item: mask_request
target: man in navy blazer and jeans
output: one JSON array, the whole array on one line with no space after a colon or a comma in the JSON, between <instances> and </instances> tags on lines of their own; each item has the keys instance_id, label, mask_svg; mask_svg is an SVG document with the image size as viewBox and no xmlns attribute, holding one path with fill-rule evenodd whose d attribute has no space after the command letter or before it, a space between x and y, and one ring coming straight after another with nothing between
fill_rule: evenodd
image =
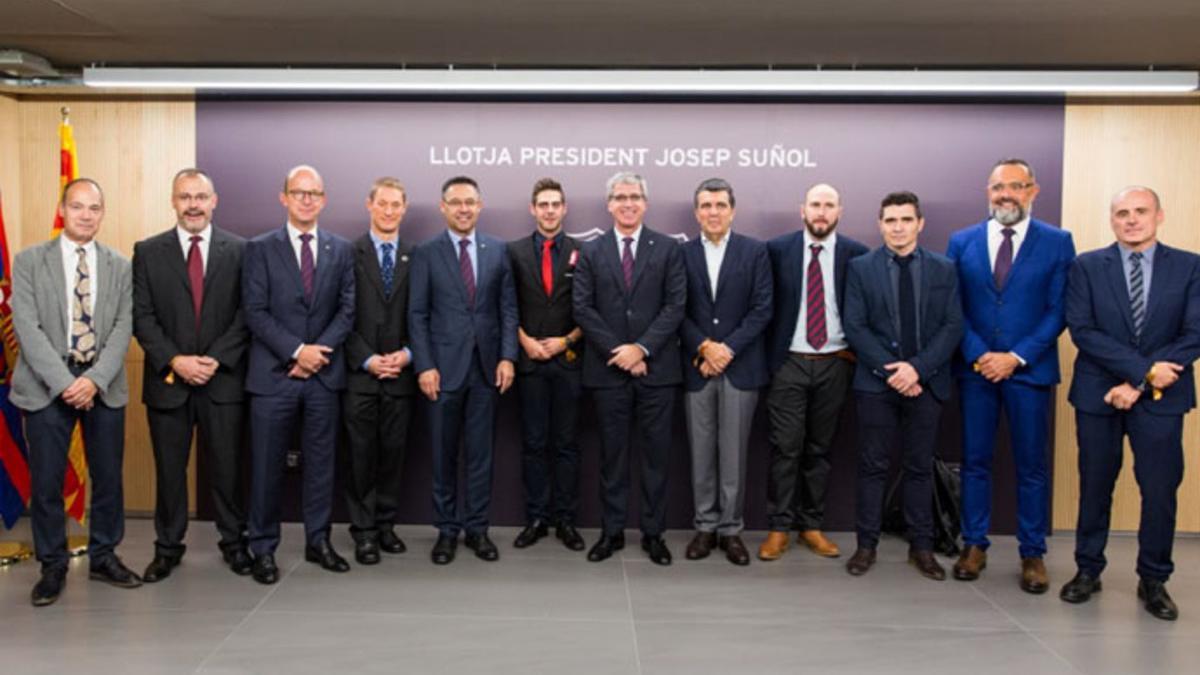
<instances>
[{"instance_id":1,"label":"man in navy blazer and jeans","mask_svg":"<svg viewBox=\"0 0 1200 675\"><path fill-rule=\"evenodd\" d=\"M496 561L500 554L488 535L495 414L499 396L513 385L518 348L518 308L515 287L504 242L478 232L476 226L483 204L477 183L467 176L456 176L443 183L440 208L448 229L416 248L410 269L408 323L414 366L420 390L430 402L430 433L433 456L433 499L438 537L430 557L435 564L448 564L454 559L459 532L465 530L465 545L484 561ZM460 432L463 437L466 483L464 510L458 507L457 477Z\"/></svg>"},{"instance_id":2,"label":"man in navy blazer and jeans","mask_svg":"<svg viewBox=\"0 0 1200 675\"><path fill-rule=\"evenodd\" d=\"M705 558L718 546L732 564L749 565L749 554L742 540L745 473L749 437L760 389L768 383L764 334L772 313L772 284L769 258L765 244L731 231L736 203L732 186L722 179L709 179L699 184L693 197L701 235L682 246L688 284L686 312L680 328L686 389L685 406L692 463L692 481L696 534L686 550L687 559Z\"/></svg>"},{"instance_id":3,"label":"man in navy blazer and jeans","mask_svg":"<svg viewBox=\"0 0 1200 675\"><path fill-rule=\"evenodd\" d=\"M1110 213L1116 244L1081 255L1070 268L1065 318L1078 352L1069 398L1076 411L1080 489L1075 551L1078 574L1060 590L1063 601L1082 604L1101 589L1100 576L1106 565L1104 550L1109 528L1113 489L1122 465L1124 438L1128 436L1135 460L1134 471L1142 500L1138 534L1137 593L1149 613L1162 620L1176 620L1179 610L1164 587L1173 570L1172 553L1178 490L1183 474L1182 428L1184 415L1196 405L1193 363L1200 355L1200 256L1158 243L1157 229L1165 219L1158 195L1147 187L1128 187L1113 197Z\"/></svg>"}]
</instances>

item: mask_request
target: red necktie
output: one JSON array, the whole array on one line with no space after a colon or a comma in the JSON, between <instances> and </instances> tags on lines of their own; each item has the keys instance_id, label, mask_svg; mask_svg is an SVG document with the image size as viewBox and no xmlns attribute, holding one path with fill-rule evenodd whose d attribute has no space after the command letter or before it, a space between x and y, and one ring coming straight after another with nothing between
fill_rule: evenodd
<instances>
[{"instance_id":1,"label":"red necktie","mask_svg":"<svg viewBox=\"0 0 1200 675\"><path fill-rule=\"evenodd\" d=\"M191 287L193 309L197 331L199 332L201 311L203 299L204 269L200 243L203 239L198 234L190 237L191 245L188 252L187 261L188 276Z\"/></svg>"},{"instance_id":2,"label":"red necktie","mask_svg":"<svg viewBox=\"0 0 1200 675\"><path fill-rule=\"evenodd\" d=\"M551 296L553 289L553 263L551 251L554 241L551 239L545 239L543 243L541 268L542 280L543 286L547 296Z\"/></svg>"},{"instance_id":3,"label":"red necktie","mask_svg":"<svg viewBox=\"0 0 1200 675\"><path fill-rule=\"evenodd\" d=\"M823 278L819 261L819 255L823 247L817 243L810 246L812 254L807 273L807 340L814 349L820 350L827 342L827 335Z\"/></svg>"}]
</instances>

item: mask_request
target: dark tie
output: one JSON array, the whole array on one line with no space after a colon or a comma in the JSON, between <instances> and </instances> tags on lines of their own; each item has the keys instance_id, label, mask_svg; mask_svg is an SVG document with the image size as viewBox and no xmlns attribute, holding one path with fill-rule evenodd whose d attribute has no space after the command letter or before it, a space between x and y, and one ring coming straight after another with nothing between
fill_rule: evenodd
<instances>
[{"instance_id":1,"label":"dark tie","mask_svg":"<svg viewBox=\"0 0 1200 675\"><path fill-rule=\"evenodd\" d=\"M624 246L621 261L624 279L627 291L631 289L633 277L634 259L632 250L632 246L634 239L631 237L623 237Z\"/></svg>"},{"instance_id":2,"label":"dark tie","mask_svg":"<svg viewBox=\"0 0 1200 675\"><path fill-rule=\"evenodd\" d=\"M77 246L76 251L78 258L73 294L72 309L71 343L69 351L71 359L78 363L90 363L96 356L96 336L92 317L89 309L92 286L85 248Z\"/></svg>"},{"instance_id":3,"label":"dark tie","mask_svg":"<svg viewBox=\"0 0 1200 675\"><path fill-rule=\"evenodd\" d=\"M820 264L819 255L824 248L819 244L810 244L811 258L808 266L806 283L807 291L807 328L806 335L808 343L816 350L820 350L827 342L827 330L825 310L825 297L823 285L823 276Z\"/></svg>"},{"instance_id":4,"label":"dark tie","mask_svg":"<svg viewBox=\"0 0 1200 675\"><path fill-rule=\"evenodd\" d=\"M473 309L475 304L475 298L476 288L475 277L468 249L471 243L468 238L462 238L459 242L460 252L459 259L460 271L466 291L469 308Z\"/></svg>"},{"instance_id":5,"label":"dark tie","mask_svg":"<svg viewBox=\"0 0 1200 675\"><path fill-rule=\"evenodd\" d=\"M385 242L381 245L383 253L383 258L381 268L381 275L384 287L385 295L390 297L394 281L394 276L395 266L392 252L395 245L389 242Z\"/></svg>"},{"instance_id":6,"label":"dark tie","mask_svg":"<svg viewBox=\"0 0 1200 675\"><path fill-rule=\"evenodd\" d=\"M1131 311L1135 336L1140 336L1144 327L1145 319L1144 282L1142 265L1143 253L1134 251L1130 256L1130 263L1129 288Z\"/></svg>"},{"instance_id":7,"label":"dark tie","mask_svg":"<svg viewBox=\"0 0 1200 675\"><path fill-rule=\"evenodd\" d=\"M903 257L897 256L895 259L899 267L898 307L900 316L901 350L901 359L911 359L918 352L916 327L917 318L915 292L910 264L914 258L911 254Z\"/></svg>"},{"instance_id":8,"label":"dark tie","mask_svg":"<svg viewBox=\"0 0 1200 675\"><path fill-rule=\"evenodd\" d=\"M200 248L201 236L195 235L190 237L190 244L187 259L187 266L189 282L191 286L192 301L197 332L199 332L201 312L204 292L204 269L202 253Z\"/></svg>"},{"instance_id":9,"label":"dark tie","mask_svg":"<svg viewBox=\"0 0 1200 675\"><path fill-rule=\"evenodd\" d=\"M994 268L994 281L997 289L1003 289L1012 266L1013 258L1013 243L1012 238L1016 231L1011 227L1003 227L1001 231L1004 238L997 252Z\"/></svg>"},{"instance_id":10,"label":"dark tie","mask_svg":"<svg viewBox=\"0 0 1200 675\"><path fill-rule=\"evenodd\" d=\"M313 235L306 233L300 235L301 242L300 263L300 268L303 287L306 301L311 302L313 293L314 265L313 253L310 245Z\"/></svg>"},{"instance_id":11,"label":"dark tie","mask_svg":"<svg viewBox=\"0 0 1200 675\"><path fill-rule=\"evenodd\" d=\"M553 289L553 269L552 248L554 241L550 239L543 240L541 267L542 283L547 296L551 296Z\"/></svg>"}]
</instances>

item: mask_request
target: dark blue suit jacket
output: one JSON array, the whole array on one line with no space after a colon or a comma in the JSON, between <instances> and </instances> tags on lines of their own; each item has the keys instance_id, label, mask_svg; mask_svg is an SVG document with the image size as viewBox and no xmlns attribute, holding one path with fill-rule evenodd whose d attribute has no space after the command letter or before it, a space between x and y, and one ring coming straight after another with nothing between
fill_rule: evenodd
<instances>
[{"instance_id":1,"label":"dark blue suit jacket","mask_svg":"<svg viewBox=\"0 0 1200 675\"><path fill-rule=\"evenodd\" d=\"M804 255L804 234L802 230L770 240L767 245L772 265L774 284L774 308L773 319L768 329L769 371L774 375L787 359L797 323L806 275L803 265ZM869 249L864 245L839 233L834 253L835 296L840 314L844 314L845 285L847 264L851 259L867 253Z\"/></svg>"},{"instance_id":2,"label":"dark blue suit jacket","mask_svg":"<svg viewBox=\"0 0 1200 675\"><path fill-rule=\"evenodd\" d=\"M686 388L690 391L697 391L703 388L707 380L692 363L700 344L706 339L725 343L734 353L735 357L724 373L735 388L746 390L761 388L769 382L765 344L765 330L772 316L773 298L770 262L765 243L731 232L719 272L716 296L714 301L702 237L684 243L682 250L687 279L687 305L680 329L683 345L682 364Z\"/></svg>"},{"instance_id":3,"label":"dark blue suit jacket","mask_svg":"<svg viewBox=\"0 0 1200 675\"><path fill-rule=\"evenodd\" d=\"M263 234L246 243L242 273L242 303L245 322L252 336L246 378L246 390L252 394L265 395L283 393L287 387L300 387L301 381L287 376L294 352L302 344L320 344L333 348L329 364L314 376L328 389L335 391L346 388L346 370L342 345L353 325L355 293L354 258L352 244L338 236L318 228L316 265L311 303L306 301L298 263L284 226Z\"/></svg>"},{"instance_id":4,"label":"dark blue suit jacket","mask_svg":"<svg viewBox=\"0 0 1200 675\"><path fill-rule=\"evenodd\" d=\"M1166 246L1160 242L1156 246L1144 327L1140 339L1134 336L1128 290L1118 244L1080 255L1070 268L1066 304L1066 319L1072 340L1079 349L1069 395L1070 401L1079 411L1104 416L1118 411L1103 402L1104 395L1113 387L1125 382L1138 386L1144 379L1154 361L1168 361L1186 366L1177 382L1165 390L1160 400L1154 402L1148 389L1135 404L1152 414L1181 415L1196 406L1192 363L1200 356L1200 256Z\"/></svg>"},{"instance_id":5,"label":"dark blue suit jacket","mask_svg":"<svg viewBox=\"0 0 1200 675\"><path fill-rule=\"evenodd\" d=\"M888 268L889 249L883 246L850 262L847 271L845 307L841 317L846 336L857 357L853 388L857 391L880 393L891 390L886 381L891 373L884 368L885 364L900 360L899 336L896 329L897 308ZM941 402L951 394L951 360L962 336L963 320L954 265L948 258L920 248L922 254L918 313L919 342L917 355L907 360L918 372L922 386Z\"/></svg>"},{"instance_id":6,"label":"dark blue suit jacket","mask_svg":"<svg viewBox=\"0 0 1200 675\"><path fill-rule=\"evenodd\" d=\"M1027 364L1013 372L1012 380L1032 385L1043 386L1059 383L1060 377L1056 340L1064 327L1064 302L1067 271L1075 255L1071 233L1032 218L1025 237L1018 251L1004 288L996 289L987 246L987 220L953 233L946 254L957 266L965 323L960 358L955 361L955 372L961 377L983 377L973 371L973 363L988 351L1016 352Z\"/></svg>"},{"instance_id":7,"label":"dark blue suit jacket","mask_svg":"<svg viewBox=\"0 0 1200 675\"><path fill-rule=\"evenodd\" d=\"M635 257L632 290L626 290L616 238L611 229L583 246L575 272L573 287L574 316L588 344L583 357L583 385L594 388L617 387L628 382L632 377L615 366L606 365L614 348L626 343L639 343L648 350L647 374L638 381L651 386L677 385L682 381L678 329L684 313L687 283L679 244L675 239L643 226Z\"/></svg>"},{"instance_id":8,"label":"dark blue suit jacket","mask_svg":"<svg viewBox=\"0 0 1200 675\"><path fill-rule=\"evenodd\" d=\"M408 327L416 374L435 368L439 371L441 389L451 391L461 388L466 380L474 353L478 351L485 378L491 381L499 361L504 359L516 362L518 354L518 310L515 287L504 242L476 231L477 263L475 305L469 308L458 260L458 253L445 230L416 248L410 265L409 288Z\"/></svg>"}]
</instances>

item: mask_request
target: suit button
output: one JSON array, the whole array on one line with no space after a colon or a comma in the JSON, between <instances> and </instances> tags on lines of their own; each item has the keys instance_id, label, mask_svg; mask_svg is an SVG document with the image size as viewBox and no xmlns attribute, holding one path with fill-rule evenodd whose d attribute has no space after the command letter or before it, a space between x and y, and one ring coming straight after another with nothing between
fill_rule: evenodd
<instances>
[{"instance_id":1,"label":"suit button","mask_svg":"<svg viewBox=\"0 0 1200 675\"><path fill-rule=\"evenodd\" d=\"M718 318L714 318L712 322L714 325L719 324L719 320Z\"/></svg>"},{"instance_id":2,"label":"suit button","mask_svg":"<svg viewBox=\"0 0 1200 675\"><path fill-rule=\"evenodd\" d=\"M997 299L995 302L996 305L999 306L1003 304L1003 302L1001 299Z\"/></svg>"},{"instance_id":3,"label":"suit button","mask_svg":"<svg viewBox=\"0 0 1200 675\"><path fill-rule=\"evenodd\" d=\"M626 310L626 316L632 316L632 310Z\"/></svg>"}]
</instances>

